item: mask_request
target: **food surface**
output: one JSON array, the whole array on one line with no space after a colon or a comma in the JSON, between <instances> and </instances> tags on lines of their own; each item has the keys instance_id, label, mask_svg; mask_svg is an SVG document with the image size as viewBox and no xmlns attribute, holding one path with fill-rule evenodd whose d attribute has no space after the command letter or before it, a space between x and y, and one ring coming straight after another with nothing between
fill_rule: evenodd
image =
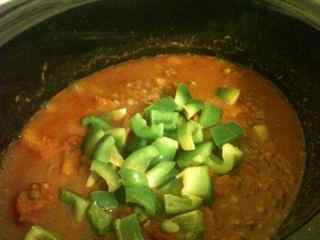
<instances>
[{"instance_id":1,"label":"food surface","mask_svg":"<svg viewBox=\"0 0 320 240\"><path fill-rule=\"evenodd\" d=\"M0 173L0 239L7 240L61 239L150 240L198 239L211 240L269 240L289 212L298 191L304 168L304 143L303 134L296 113L279 91L259 74L223 60L211 57L192 55L162 55L126 62L106 69L76 82L58 94L30 119L17 140L12 143L4 155L3 169Z\"/></svg>"}]
</instances>

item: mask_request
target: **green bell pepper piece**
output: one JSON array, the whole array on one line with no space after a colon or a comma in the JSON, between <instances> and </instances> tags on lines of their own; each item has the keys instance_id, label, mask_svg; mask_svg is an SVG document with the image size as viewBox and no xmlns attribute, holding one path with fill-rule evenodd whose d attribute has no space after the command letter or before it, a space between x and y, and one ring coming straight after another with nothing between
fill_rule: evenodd
<instances>
[{"instance_id":1,"label":"green bell pepper piece","mask_svg":"<svg viewBox=\"0 0 320 240\"><path fill-rule=\"evenodd\" d=\"M122 219L117 219L115 222L115 227L116 233L118 240L144 240L138 218L136 214L132 214Z\"/></svg>"},{"instance_id":2,"label":"green bell pepper piece","mask_svg":"<svg viewBox=\"0 0 320 240\"><path fill-rule=\"evenodd\" d=\"M192 100L192 96L188 88L185 84L179 84L176 91L175 99L174 99L180 111L181 110L182 110L185 105L190 101Z\"/></svg>"},{"instance_id":3,"label":"green bell pepper piece","mask_svg":"<svg viewBox=\"0 0 320 240\"><path fill-rule=\"evenodd\" d=\"M98 175L104 179L108 187L109 192L113 192L117 190L121 185L120 177L119 176L115 169L113 167L111 163L106 163L98 161L93 161L91 165L91 166L90 170L94 172Z\"/></svg>"},{"instance_id":4,"label":"green bell pepper piece","mask_svg":"<svg viewBox=\"0 0 320 240\"><path fill-rule=\"evenodd\" d=\"M155 216L157 211L157 207L158 203L157 202L157 198L154 192L149 189L150 188L142 186L138 186L130 187L132 186L128 187L125 187L126 202L129 203L137 204L139 206L143 207L146 212L149 216Z\"/></svg>"},{"instance_id":5,"label":"green bell pepper piece","mask_svg":"<svg viewBox=\"0 0 320 240\"><path fill-rule=\"evenodd\" d=\"M189 167L183 170L184 171L180 173L180 177L181 175L183 179L183 185L182 192L181 190L182 195L191 196L196 196L202 198L207 201L211 201L212 197L212 186L211 179L210 179L208 166L196 166L194 167Z\"/></svg>"},{"instance_id":6,"label":"green bell pepper piece","mask_svg":"<svg viewBox=\"0 0 320 240\"><path fill-rule=\"evenodd\" d=\"M90 193L90 201L95 204L99 207L107 210L112 209L116 209L119 207L119 203L117 199L113 193L105 191L95 191Z\"/></svg>"},{"instance_id":7,"label":"green bell pepper piece","mask_svg":"<svg viewBox=\"0 0 320 240\"><path fill-rule=\"evenodd\" d=\"M216 92L216 96L222 100L224 102L229 105L232 105L236 103L240 95L240 90L236 88L230 87L219 87Z\"/></svg>"},{"instance_id":8,"label":"green bell pepper piece","mask_svg":"<svg viewBox=\"0 0 320 240\"><path fill-rule=\"evenodd\" d=\"M211 134L214 141L217 146L220 147L225 144L228 143L232 142L238 139L244 135L244 131L238 124L234 122L229 122L231 123L223 124L219 124L211 128Z\"/></svg>"},{"instance_id":9,"label":"green bell pepper piece","mask_svg":"<svg viewBox=\"0 0 320 240\"><path fill-rule=\"evenodd\" d=\"M198 100L191 100L182 108L184 108L184 112L187 119L189 120L199 112L203 109L204 105L204 103L202 101Z\"/></svg>"},{"instance_id":10,"label":"green bell pepper piece","mask_svg":"<svg viewBox=\"0 0 320 240\"><path fill-rule=\"evenodd\" d=\"M125 187L130 186L148 186L148 180L146 174L142 172L127 168L122 168L119 173L120 173L121 178L122 182Z\"/></svg>"},{"instance_id":11,"label":"green bell pepper piece","mask_svg":"<svg viewBox=\"0 0 320 240\"><path fill-rule=\"evenodd\" d=\"M223 145L222 150L222 156L223 160L214 155L211 155L211 158L208 160L207 165L212 169L214 173L222 175L227 174L235 167L239 164L243 156L243 152L238 148L228 143Z\"/></svg>"},{"instance_id":12,"label":"green bell pepper piece","mask_svg":"<svg viewBox=\"0 0 320 240\"><path fill-rule=\"evenodd\" d=\"M164 132L164 124L161 123L156 125L152 125L151 127L148 126L146 120L142 118L142 117L138 112L131 120L130 122L131 128L135 134L137 136L141 138L149 140L153 140L163 136Z\"/></svg>"},{"instance_id":13,"label":"green bell pepper piece","mask_svg":"<svg viewBox=\"0 0 320 240\"><path fill-rule=\"evenodd\" d=\"M24 240L58 240L61 239L57 237L56 234L52 233L45 229L39 226L33 225L31 228L27 233L24 238Z\"/></svg>"},{"instance_id":14,"label":"green bell pepper piece","mask_svg":"<svg viewBox=\"0 0 320 240\"><path fill-rule=\"evenodd\" d=\"M171 172L174 170L176 163L172 161L165 161L157 164L157 165L147 172L147 174L148 184L150 188L155 188L162 185L163 184L168 181L171 176L170 173Z\"/></svg>"},{"instance_id":15,"label":"green bell pepper piece","mask_svg":"<svg viewBox=\"0 0 320 240\"><path fill-rule=\"evenodd\" d=\"M100 236L104 236L108 234L112 229L112 217L111 213L106 212L106 210L100 207L95 203L92 203L87 212L88 217L91 224L96 233Z\"/></svg>"},{"instance_id":16,"label":"green bell pepper piece","mask_svg":"<svg viewBox=\"0 0 320 240\"><path fill-rule=\"evenodd\" d=\"M179 122L179 114L178 112L174 112L155 110L151 110L151 120L152 126L157 126L155 125L163 124L164 126L164 130L172 130L176 129Z\"/></svg>"},{"instance_id":17,"label":"green bell pepper piece","mask_svg":"<svg viewBox=\"0 0 320 240\"><path fill-rule=\"evenodd\" d=\"M89 131L85 138L83 146L83 150L86 156L90 159L93 151L99 141L105 134L104 130L100 128L90 127L89 126Z\"/></svg>"},{"instance_id":18,"label":"green bell pepper piece","mask_svg":"<svg viewBox=\"0 0 320 240\"><path fill-rule=\"evenodd\" d=\"M206 128L211 127L217 124L221 121L223 113L222 109L210 104L205 104L204 108L201 113L199 120L199 122L203 128Z\"/></svg>"},{"instance_id":19,"label":"green bell pepper piece","mask_svg":"<svg viewBox=\"0 0 320 240\"><path fill-rule=\"evenodd\" d=\"M159 156L159 152L155 146L151 145L147 146L139 149L132 153L126 158L124 163L123 168L127 168L142 172L145 172L148 168L150 164L153 159Z\"/></svg>"},{"instance_id":20,"label":"green bell pepper piece","mask_svg":"<svg viewBox=\"0 0 320 240\"><path fill-rule=\"evenodd\" d=\"M112 128L112 126L111 122L104 119L100 117L94 116L87 116L83 118L82 119L81 121L82 125L89 127L99 128L104 130L108 130Z\"/></svg>"},{"instance_id":21,"label":"green bell pepper piece","mask_svg":"<svg viewBox=\"0 0 320 240\"><path fill-rule=\"evenodd\" d=\"M214 148L214 146L212 142L205 142L196 146L196 149L192 151L183 151L179 153L177 159L177 163L180 168L183 168L192 166L196 166L205 164L208 158L211 154Z\"/></svg>"},{"instance_id":22,"label":"green bell pepper piece","mask_svg":"<svg viewBox=\"0 0 320 240\"><path fill-rule=\"evenodd\" d=\"M74 217L76 222L79 223L82 221L85 215L87 209L90 204L89 201L83 198L79 195L78 194L68 190L62 190L60 193L60 200L72 207Z\"/></svg>"},{"instance_id":23,"label":"green bell pepper piece","mask_svg":"<svg viewBox=\"0 0 320 240\"><path fill-rule=\"evenodd\" d=\"M182 197L169 194L165 194L164 197L164 204L166 213L170 215L175 214L177 214L187 212L196 209L200 207L202 203L202 198L201 198L194 196L182 196Z\"/></svg>"}]
</instances>

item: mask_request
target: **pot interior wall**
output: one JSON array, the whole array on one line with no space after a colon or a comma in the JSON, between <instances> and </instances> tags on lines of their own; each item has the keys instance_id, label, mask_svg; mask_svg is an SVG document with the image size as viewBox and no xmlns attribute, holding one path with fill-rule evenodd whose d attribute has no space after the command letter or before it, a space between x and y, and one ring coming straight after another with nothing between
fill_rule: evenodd
<instances>
[{"instance_id":1,"label":"pot interior wall","mask_svg":"<svg viewBox=\"0 0 320 240\"><path fill-rule=\"evenodd\" d=\"M201 1L172 1L168 2L144 1L102 1L75 9L47 20L19 36L0 49L0 150L5 149L11 140L16 136L30 116L46 101L60 90L72 82L102 68L125 60L164 53L195 53L219 56L255 69L268 77L283 91L295 108L304 128L308 158L305 175L299 196L290 216L284 224L278 237L285 237L315 214L320 209L320 192L317 185L320 180L320 160L320 148L315 148L320 142L320 88L319 75L320 49L318 45L320 41L320 33L313 29L297 21L281 15L247 5L239 4L235 1Z\"/></svg>"}]
</instances>

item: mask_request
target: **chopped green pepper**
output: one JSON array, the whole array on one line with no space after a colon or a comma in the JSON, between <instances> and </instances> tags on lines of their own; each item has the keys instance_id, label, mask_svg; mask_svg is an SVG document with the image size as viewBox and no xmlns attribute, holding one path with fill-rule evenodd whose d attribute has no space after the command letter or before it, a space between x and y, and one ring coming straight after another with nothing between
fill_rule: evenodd
<instances>
[{"instance_id":1,"label":"chopped green pepper","mask_svg":"<svg viewBox=\"0 0 320 240\"><path fill-rule=\"evenodd\" d=\"M123 168L120 170L120 174L122 182L125 187L128 186L148 186L148 180L146 174L142 172L127 168Z\"/></svg>"},{"instance_id":2,"label":"chopped green pepper","mask_svg":"<svg viewBox=\"0 0 320 240\"><path fill-rule=\"evenodd\" d=\"M82 124L88 127L90 126L91 127L99 128L104 130L108 130L112 128L112 126L111 122L104 119L100 117L94 116L89 116L85 117L81 120Z\"/></svg>"},{"instance_id":3,"label":"chopped green pepper","mask_svg":"<svg viewBox=\"0 0 320 240\"><path fill-rule=\"evenodd\" d=\"M222 117L223 113L222 109L210 104L205 104L204 108L201 113L199 120L199 122L203 128L206 128L211 127L219 123Z\"/></svg>"},{"instance_id":4,"label":"chopped green pepper","mask_svg":"<svg viewBox=\"0 0 320 240\"><path fill-rule=\"evenodd\" d=\"M164 202L165 210L167 214L175 214L182 213L193 210L200 207L202 203L202 199L198 197L194 196L189 196L191 197L185 196L181 197L169 194L165 194L164 197Z\"/></svg>"},{"instance_id":5,"label":"chopped green pepper","mask_svg":"<svg viewBox=\"0 0 320 240\"><path fill-rule=\"evenodd\" d=\"M216 173L221 175L229 173L234 167L238 165L243 155L243 153L240 149L236 147L231 144L228 143L223 145L222 150L222 156L223 160L219 159L217 156L213 155L211 157L208 161L207 163L210 168Z\"/></svg>"},{"instance_id":6,"label":"chopped green pepper","mask_svg":"<svg viewBox=\"0 0 320 240\"><path fill-rule=\"evenodd\" d=\"M126 159L123 166L125 168L127 168L142 172L145 172L148 168L150 164L151 161L155 158L159 156L159 152L155 146L151 145L144 147L137 150L129 155Z\"/></svg>"},{"instance_id":7,"label":"chopped green pepper","mask_svg":"<svg viewBox=\"0 0 320 240\"><path fill-rule=\"evenodd\" d=\"M24 239L25 240L56 240L61 239L54 234L50 232L39 226L33 225L31 228L27 233Z\"/></svg>"},{"instance_id":8,"label":"chopped green pepper","mask_svg":"<svg viewBox=\"0 0 320 240\"><path fill-rule=\"evenodd\" d=\"M122 219L117 219L115 222L115 227L116 233L118 240L144 240L141 230L138 218L136 214L132 214Z\"/></svg>"},{"instance_id":9,"label":"chopped green pepper","mask_svg":"<svg viewBox=\"0 0 320 240\"><path fill-rule=\"evenodd\" d=\"M152 126L163 124L164 126L164 130L172 130L176 129L179 121L179 113L177 112L172 112L160 110L151 110L151 120Z\"/></svg>"},{"instance_id":10,"label":"chopped green pepper","mask_svg":"<svg viewBox=\"0 0 320 240\"><path fill-rule=\"evenodd\" d=\"M182 195L191 196L197 196L204 199L208 201L210 201L212 197L212 188L211 179L210 179L208 166L196 166L194 167L189 167L184 170L181 174L183 178L183 184Z\"/></svg>"},{"instance_id":11,"label":"chopped green pepper","mask_svg":"<svg viewBox=\"0 0 320 240\"><path fill-rule=\"evenodd\" d=\"M192 100L192 96L188 88L185 84L179 84L177 88L175 98L175 102L180 110L182 110L185 105L191 100Z\"/></svg>"},{"instance_id":12,"label":"chopped green pepper","mask_svg":"<svg viewBox=\"0 0 320 240\"><path fill-rule=\"evenodd\" d=\"M110 112L104 113L106 114L101 115L101 118L105 119L107 121L121 121L127 114L127 109L125 108L120 108L115 110L114 110Z\"/></svg>"},{"instance_id":13,"label":"chopped green pepper","mask_svg":"<svg viewBox=\"0 0 320 240\"><path fill-rule=\"evenodd\" d=\"M204 133L203 135L202 127L198 122L192 121L193 127L193 140L195 144L197 144L203 142L204 138Z\"/></svg>"},{"instance_id":14,"label":"chopped green pepper","mask_svg":"<svg viewBox=\"0 0 320 240\"><path fill-rule=\"evenodd\" d=\"M170 181L159 188L157 189L159 193L164 194L180 195L183 185L181 179L177 178L175 178L171 180Z\"/></svg>"},{"instance_id":15,"label":"chopped green pepper","mask_svg":"<svg viewBox=\"0 0 320 240\"><path fill-rule=\"evenodd\" d=\"M107 210L110 209L115 209L119 207L119 203L117 199L113 193L105 191L96 191L90 193L90 198L91 202L95 204L99 207Z\"/></svg>"},{"instance_id":16,"label":"chopped green pepper","mask_svg":"<svg viewBox=\"0 0 320 240\"><path fill-rule=\"evenodd\" d=\"M156 125L152 125L151 127L147 126L147 124L146 120L142 118L142 117L138 112L131 120L130 125L131 123L131 127L136 136L137 136L144 139L153 140L163 136L164 132L164 124L161 123Z\"/></svg>"},{"instance_id":17,"label":"chopped green pepper","mask_svg":"<svg viewBox=\"0 0 320 240\"><path fill-rule=\"evenodd\" d=\"M164 183L170 179L167 178L170 178L170 172L172 172L175 167L176 163L172 161L165 161L157 164L157 165L147 172L147 176L148 182L150 188L155 188L162 185Z\"/></svg>"},{"instance_id":18,"label":"chopped green pepper","mask_svg":"<svg viewBox=\"0 0 320 240\"><path fill-rule=\"evenodd\" d=\"M96 145L92 157L93 161L98 161L106 163L110 162L110 154L111 150L115 143L115 141L113 137L111 136L107 136L107 135L103 137L102 137Z\"/></svg>"},{"instance_id":19,"label":"chopped green pepper","mask_svg":"<svg viewBox=\"0 0 320 240\"><path fill-rule=\"evenodd\" d=\"M119 152L116 146L114 145L113 145L110 150L109 155L109 162L113 164L113 165L117 167L121 167L123 165L124 161L123 157L122 156Z\"/></svg>"},{"instance_id":20,"label":"chopped green pepper","mask_svg":"<svg viewBox=\"0 0 320 240\"><path fill-rule=\"evenodd\" d=\"M134 135L132 136L130 136L127 143L125 147L125 153L128 154L129 154L139 149L144 147L148 144L148 140L140 138Z\"/></svg>"},{"instance_id":21,"label":"chopped green pepper","mask_svg":"<svg viewBox=\"0 0 320 240\"><path fill-rule=\"evenodd\" d=\"M177 158L177 163L180 168L185 168L185 167L201 165L205 163L212 152L214 147L213 143L211 142L205 142L196 146L196 149L192 151L186 151L180 152Z\"/></svg>"},{"instance_id":22,"label":"chopped green pepper","mask_svg":"<svg viewBox=\"0 0 320 240\"><path fill-rule=\"evenodd\" d=\"M236 88L230 87L219 87L216 92L216 96L226 103L226 104L231 105L235 104L238 99L240 95L240 90Z\"/></svg>"},{"instance_id":23,"label":"chopped green pepper","mask_svg":"<svg viewBox=\"0 0 320 240\"><path fill-rule=\"evenodd\" d=\"M99 176L95 173L91 172L88 178L87 179L86 183L86 187L91 188L96 184L99 178Z\"/></svg>"},{"instance_id":24,"label":"chopped green pepper","mask_svg":"<svg viewBox=\"0 0 320 240\"><path fill-rule=\"evenodd\" d=\"M109 233L112 229L111 230L112 222L112 217L111 213L106 212L103 208L100 208L96 203L92 203L87 212L88 217L91 224L95 231L98 235L103 236Z\"/></svg>"},{"instance_id":25,"label":"chopped green pepper","mask_svg":"<svg viewBox=\"0 0 320 240\"><path fill-rule=\"evenodd\" d=\"M200 111L203 109L204 105L202 101L198 100L190 100L187 104L183 106L185 115L188 120L190 119Z\"/></svg>"},{"instance_id":26,"label":"chopped green pepper","mask_svg":"<svg viewBox=\"0 0 320 240\"><path fill-rule=\"evenodd\" d=\"M100 128L91 127L90 126L89 131L85 139L83 147L85 155L89 158L91 158L92 154L93 151L96 145L99 141L105 134L104 130Z\"/></svg>"},{"instance_id":27,"label":"chopped green pepper","mask_svg":"<svg viewBox=\"0 0 320 240\"><path fill-rule=\"evenodd\" d=\"M65 203L71 206L73 211L73 214L77 223L80 223L83 219L85 215L87 209L90 204L89 201L83 198L77 194L71 191L67 190L62 190L60 193L60 199Z\"/></svg>"},{"instance_id":28,"label":"chopped green pepper","mask_svg":"<svg viewBox=\"0 0 320 240\"><path fill-rule=\"evenodd\" d=\"M178 139L181 146L183 150L190 151L195 149L195 145L193 139L193 124L189 121L184 124L179 128L178 129Z\"/></svg>"},{"instance_id":29,"label":"chopped green pepper","mask_svg":"<svg viewBox=\"0 0 320 240\"><path fill-rule=\"evenodd\" d=\"M120 149L121 149L125 146L127 138L127 130L124 128L114 128L109 130L108 131L107 129L106 134L109 134L114 138L116 146Z\"/></svg>"},{"instance_id":30,"label":"chopped green pepper","mask_svg":"<svg viewBox=\"0 0 320 240\"><path fill-rule=\"evenodd\" d=\"M178 139L181 146L183 150L190 151L195 149L195 144L203 141L203 133L200 124L194 121L189 121L185 123L180 127L178 129Z\"/></svg>"},{"instance_id":31,"label":"chopped green pepper","mask_svg":"<svg viewBox=\"0 0 320 240\"><path fill-rule=\"evenodd\" d=\"M106 163L98 161L93 161L91 165L91 166L90 170L94 172L100 176L104 179L108 187L109 192L113 192L118 189L121 185L120 177L119 176L115 169L113 167L111 163Z\"/></svg>"},{"instance_id":32,"label":"chopped green pepper","mask_svg":"<svg viewBox=\"0 0 320 240\"><path fill-rule=\"evenodd\" d=\"M213 139L216 144L216 145L220 147L226 143L232 142L238 139L242 136L244 135L244 131L238 124L234 122L229 122L231 123L223 124L218 124L212 128L211 129L211 134Z\"/></svg>"},{"instance_id":33,"label":"chopped green pepper","mask_svg":"<svg viewBox=\"0 0 320 240\"><path fill-rule=\"evenodd\" d=\"M180 231L180 228L178 224L170 220L164 220L161 224L161 230L165 232L166 233L167 233L171 234L176 233Z\"/></svg>"},{"instance_id":34,"label":"chopped green pepper","mask_svg":"<svg viewBox=\"0 0 320 240\"><path fill-rule=\"evenodd\" d=\"M201 211L199 210L195 210L193 211L178 215L168 220L180 225L179 226L180 230L179 231L179 239L184 240L196 240L201 239L204 229L203 215Z\"/></svg>"},{"instance_id":35,"label":"chopped green pepper","mask_svg":"<svg viewBox=\"0 0 320 240\"><path fill-rule=\"evenodd\" d=\"M159 152L159 156L154 159L151 164L153 166L160 162L165 161L173 161L176 154L176 152L178 148L178 143L177 141L167 137L162 137L153 142L152 145L156 147Z\"/></svg>"},{"instance_id":36,"label":"chopped green pepper","mask_svg":"<svg viewBox=\"0 0 320 240\"><path fill-rule=\"evenodd\" d=\"M157 202L157 198L154 192L152 192L148 187L140 186L130 187L132 186L128 187L125 187L126 198L126 202L136 204L144 208L146 212L149 216L155 216L157 211L157 207L158 203Z\"/></svg>"},{"instance_id":37,"label":"chopped green pepper","mask_svg":"<svg viewBox=\"0 0 320 240\"><path fill-rule=\"evenodd\" d=\"M146 116L149 116L151 111L151 110L155 110L164 111L173 112L178 110L178 106L177 105L172 97L164 97L159 100L155 102L148 107L146 108L144 112Z\"/></svg>"},{"instance_id":38,"label":"chopped green pepper","mask_svg":"<svg viewBox=\"0 0 320 240\"><path fill-rule=\"evenodd\" d=\"M147 218L149 218L144 209L138 206L135 206L134 209L134 213L136 213L140 222L144 222L145 221L149 219Z\"/></svg>"}]
</instances>

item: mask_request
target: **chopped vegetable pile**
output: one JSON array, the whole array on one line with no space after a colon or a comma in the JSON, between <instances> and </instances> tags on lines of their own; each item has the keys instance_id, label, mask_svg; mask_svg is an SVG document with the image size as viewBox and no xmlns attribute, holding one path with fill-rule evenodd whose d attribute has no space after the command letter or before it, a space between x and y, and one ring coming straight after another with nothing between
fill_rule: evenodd
<instances>
[{"instance_id":1,"label":"chopped vegetable pile","mask_svg":"<svg viewBox=\"0 0 320 240\"><path fill-rule=\"evenodd\" d=\"M98 181L103 180L107 187L99 191L92 191L88 199L68 189L62 189L60 193L60 200L72 209L74 221L78 223L88 219L97 235L105 236L114 232L119 240L137 240L144 239L140 224L152 219L162 219L161 230L166 233L175 235L179 239L184 239L188 240L201 239L204 230L203 221L202 206L211 204L213 200L213 185L211 179L212 174L222 175L227 174L240 164L244 153L235 145L237 140L244 135L244 130L235 122L222 123L223 110L218 107L193 98L186 85L180 84L177 88L175 97L164 97L145 108L144 112L135 114L130 120L130 130L123 127L113 127L114 123L120 124L127 114L127 110L123 108L98 116L87 116L82 119L82 124L88 129L83 145L83 153L90 162L90 169L91 173L86 184L88 188L94 187ZM26 236L25 240L40 239L58 240L59 237L38 226L33 226ZM216 95L227 104L234 104L239 98L240 90L232 88L219 88ZM112 212L123 205L128 205L134 209L134 213L122 218L114 218Z\"/></svg>"}]
</instances>

